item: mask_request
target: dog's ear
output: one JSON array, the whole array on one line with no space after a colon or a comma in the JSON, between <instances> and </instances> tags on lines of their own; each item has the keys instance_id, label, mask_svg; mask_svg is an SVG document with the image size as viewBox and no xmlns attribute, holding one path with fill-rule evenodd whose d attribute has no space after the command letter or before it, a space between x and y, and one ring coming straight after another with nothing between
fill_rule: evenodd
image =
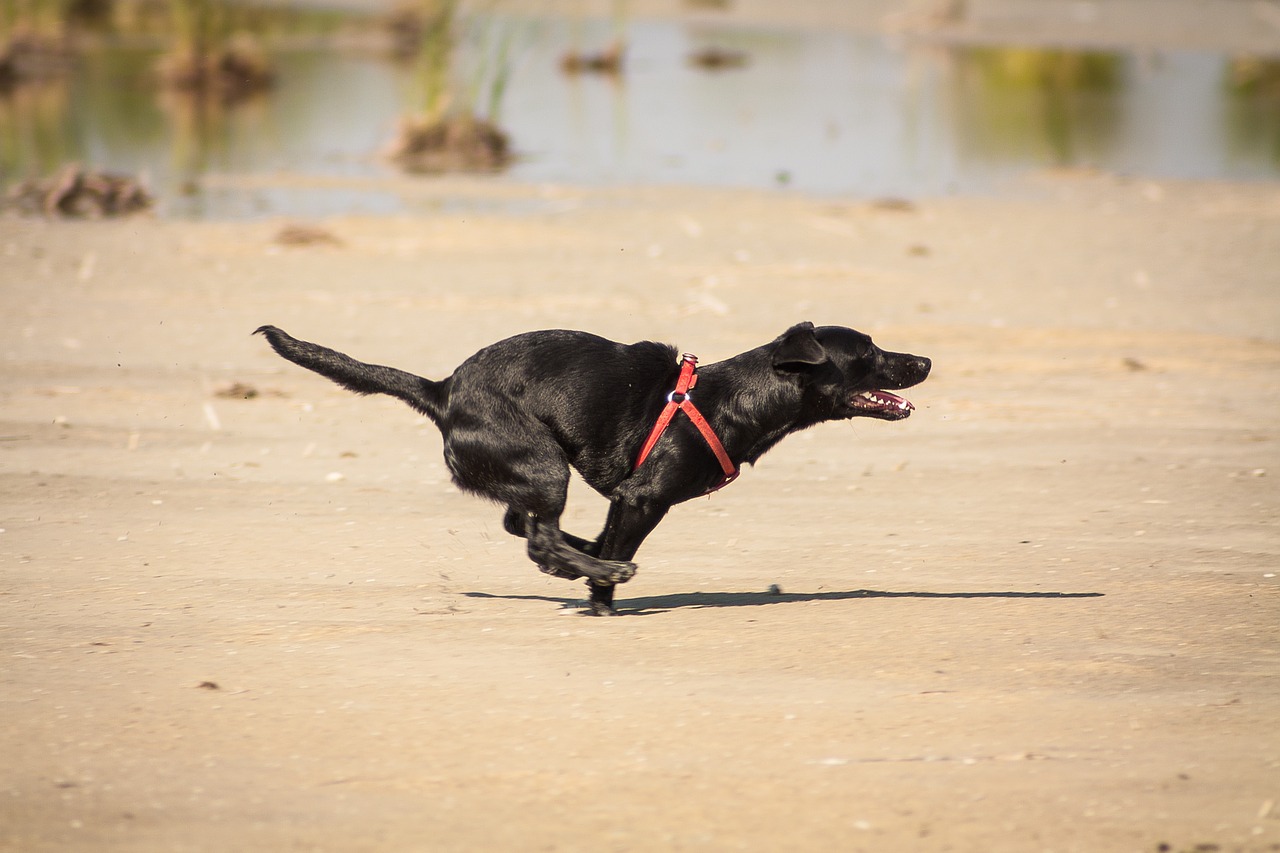
<instances>
[{"instance_id":1,"label":"dog's ear","mask_svg":"<svg viewBox=\"0 0 1280 853\"><path fill-rule=\"evenodd\" d=\"M793 372L803 370L808 367L820 364L828 360L825 350L816 338L814 324L806 321L793 326L781 335L775 343L772 355L772 364L775 369Z\"/></svg>"}]
</instances>

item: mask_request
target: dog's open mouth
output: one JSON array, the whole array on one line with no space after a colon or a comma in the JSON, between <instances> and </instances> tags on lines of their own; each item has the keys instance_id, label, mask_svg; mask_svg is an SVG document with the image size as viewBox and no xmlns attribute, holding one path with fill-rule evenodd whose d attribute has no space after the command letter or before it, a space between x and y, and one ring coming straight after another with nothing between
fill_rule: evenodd
<instances>
[{"instance_id":1,"label":"dog's open mouth","mask_svg":"<svg viewBox=\"0 0 1280 853\"><path fill-rule=\"evenodd\" d=\"M907 400L894 394L881 390L863 391L849 400L849 405L856 413L891 420L896 420L908 417L914 409L913 405Z\"/></svg>"}]
</instances>

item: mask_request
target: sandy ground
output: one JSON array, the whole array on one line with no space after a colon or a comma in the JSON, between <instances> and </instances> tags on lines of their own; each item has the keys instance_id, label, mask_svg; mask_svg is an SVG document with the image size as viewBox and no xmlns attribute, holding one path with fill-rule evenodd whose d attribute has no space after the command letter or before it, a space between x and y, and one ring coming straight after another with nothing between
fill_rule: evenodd
<instances>
[{"instance_id":1,"label":"sandy ground","mask_svg":"<svg viewBox=\"0 0 1280 853\"><path fill-rule=\"evenodd\" d=\"M1280 501L1280 192L1273 186L1182 185L1069 174L1040 177L1007 198L927 201L912 207L791 196L667 189L572 190L446 180L416 190L442 200L436 215L323 221L342 244L283 248L272 239L283 223L0 222L0 849L172 851L647 850L1280 851ZM623 617L591 620L560 608L582 589L539 574L501 527L499 510L451 488L432 426L395 401L358 398L278 359L250 331L265 321L365 358L440 377L481 345L528 328L579 327L621 340L666 339L711 361L766 341L800 319L859 326L887 347L931 355L936 365L908 422L831 424L787 440L725 492L678 507L639 553L640 574L619 592ZM594 536L604 502L577 489L565 527ZM237 382L258 396L222 395Z\"/></svg>"}]
</instances>

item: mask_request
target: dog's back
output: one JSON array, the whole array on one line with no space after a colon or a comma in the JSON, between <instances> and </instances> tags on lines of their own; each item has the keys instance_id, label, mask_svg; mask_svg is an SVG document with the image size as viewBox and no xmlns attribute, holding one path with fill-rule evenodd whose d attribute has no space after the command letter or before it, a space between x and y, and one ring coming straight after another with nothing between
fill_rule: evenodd
<instances>
[{"instance_id":1,"label":"dog's back","mask_svg":"<svg viewBox=\"0 0 1280 853\"><path fill-rule=\"evenodd\" d=\"M669 345L647 341L626 345L581 331L551 330L520 334L484 348L460 365L449 380L450 390L441 427L447 438L462 429L501 433L504 440L512 430L546 429L572 466L596 489L607 492L630 473L633 451L643 440L679 370L676 350Z\"/></svg>"}]
</instances>

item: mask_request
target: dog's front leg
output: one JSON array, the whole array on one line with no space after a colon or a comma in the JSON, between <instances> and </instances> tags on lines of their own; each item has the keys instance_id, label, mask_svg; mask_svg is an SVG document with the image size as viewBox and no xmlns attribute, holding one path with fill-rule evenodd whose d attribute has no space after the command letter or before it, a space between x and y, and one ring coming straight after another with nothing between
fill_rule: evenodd
<instances>
[{"instance_id":1,"label":"dog's front leg","mask_svg":"<svg viewBox=\"0 0 1280 853\"><path fill-rule=\"evenodd\" d=\"M633 558L646 537L654 530L670 508L668 504L645 499L615 498L611 503L605 527L596 542L599 558L607 560L629 561ZM617 614L613 606L616 583L588 580L590 595L587 613L597 616Z\"/></svg>"}]
</instances>

